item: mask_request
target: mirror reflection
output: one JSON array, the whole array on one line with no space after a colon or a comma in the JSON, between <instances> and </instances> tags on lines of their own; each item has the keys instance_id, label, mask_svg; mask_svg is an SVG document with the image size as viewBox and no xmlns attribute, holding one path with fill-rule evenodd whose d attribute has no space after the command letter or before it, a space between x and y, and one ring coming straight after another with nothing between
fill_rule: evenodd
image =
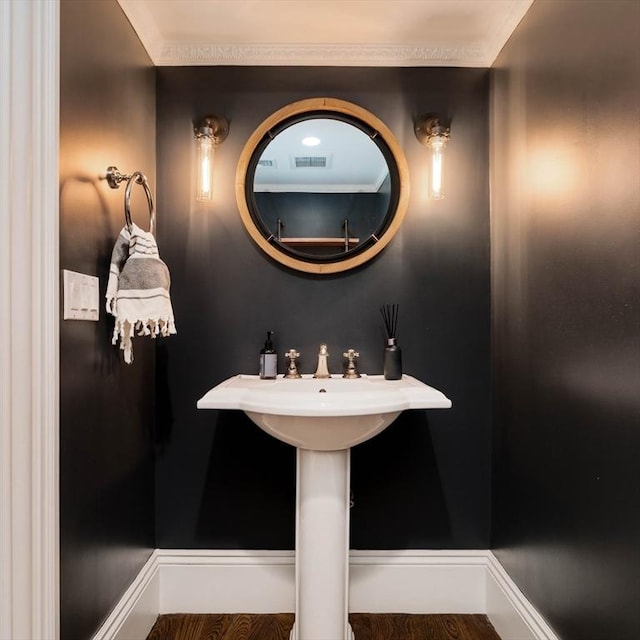
<instances>
[{"instance_id":1,"label":"mirror reflection","mask_svg":"<svg viewBox=\"0 0 640 640\"><path fill-rule=\"evenodd\" d=\"M289 249L317 257L332 257L357 248L378 233L383 226L391 201L391 179L386 159L371 135L353 124L327 117L312 117L286 127L268 142L257 158L253 180L253 195L261 223L275 240Z\"/></svg>"}]
</instances>

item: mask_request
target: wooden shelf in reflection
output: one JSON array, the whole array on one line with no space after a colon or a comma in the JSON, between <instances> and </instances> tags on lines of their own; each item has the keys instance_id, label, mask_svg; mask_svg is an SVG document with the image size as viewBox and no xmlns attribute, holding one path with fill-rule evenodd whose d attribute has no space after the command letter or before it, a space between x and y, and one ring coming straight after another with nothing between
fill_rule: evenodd
<instances>
[{"instance_id":1,"label":"wooden shelf in reflection","mask_svg":"<svg viewBox=\"0 0 640 640\"><path fill-rule=\"evenodd\" d=\"M345 242L345 238L333 237L284 237L279 240L280 243L291 246L303 247L306 246L323 246L334 247L344 246ZM359 238L349 238L348 242L350 247L359 244Z\"/></svg>"}]
</instances>

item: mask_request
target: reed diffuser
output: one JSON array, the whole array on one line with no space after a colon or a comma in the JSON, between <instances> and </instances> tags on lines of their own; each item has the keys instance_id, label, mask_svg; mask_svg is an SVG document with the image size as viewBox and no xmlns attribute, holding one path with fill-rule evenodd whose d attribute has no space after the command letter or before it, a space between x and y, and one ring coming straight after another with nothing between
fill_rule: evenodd
<instances>
[{"instance_id":1,"label":"reed diffuser","mask_svg":"<svg viewBox=\"0 0 640 640\"><path fill-rule=\"evenodd\" d=\"M398 380L402 378L402 355L401 350L397 343L397 330L399 305L393 304L391 305L383 305L380 309L384 322L387 343L384 352L384 361L383 370L385 379L390 380Z\"/></svg>"}]
</instances>

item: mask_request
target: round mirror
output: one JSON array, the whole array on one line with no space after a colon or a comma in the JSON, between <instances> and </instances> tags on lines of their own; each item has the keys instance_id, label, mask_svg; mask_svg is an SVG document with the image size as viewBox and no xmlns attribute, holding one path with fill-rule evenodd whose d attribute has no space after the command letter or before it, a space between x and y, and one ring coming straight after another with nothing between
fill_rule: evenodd
<instances>
[{"instance_id":1,"label":"round mirror","mask_svg":"<svg viewBox=\"0 0 640 640\"><path fill-rule=\"evenodd\" d=\"M337 99L315 98L290 104L270 116L259 126L246 143L239 161L236 178L236 195L242 219L253 240L271 257L291 268L312 273L333 273L354 268L375 256L387 245L401 224L408 202L408 171L404 155L391 132L377 117L357 105Z\"/></svg>"}]
</instances>

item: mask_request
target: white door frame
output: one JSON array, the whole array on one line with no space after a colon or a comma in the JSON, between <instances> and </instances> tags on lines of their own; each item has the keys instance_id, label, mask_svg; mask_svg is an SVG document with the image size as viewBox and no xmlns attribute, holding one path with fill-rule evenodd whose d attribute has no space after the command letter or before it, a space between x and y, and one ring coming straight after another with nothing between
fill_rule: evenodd
<instances>
[{"instance_id":1,"label":"white door frame","mask_svg":"<svg viewBox=\"0 0 640 640\"><path fill-rule=\"evenodd\" d=\"M59 0L0 0L0 637L14 640L59 639L59 498L58 484L59 384L59 259L58 242L59 70Z\"/></svg>"}]
</instances>

